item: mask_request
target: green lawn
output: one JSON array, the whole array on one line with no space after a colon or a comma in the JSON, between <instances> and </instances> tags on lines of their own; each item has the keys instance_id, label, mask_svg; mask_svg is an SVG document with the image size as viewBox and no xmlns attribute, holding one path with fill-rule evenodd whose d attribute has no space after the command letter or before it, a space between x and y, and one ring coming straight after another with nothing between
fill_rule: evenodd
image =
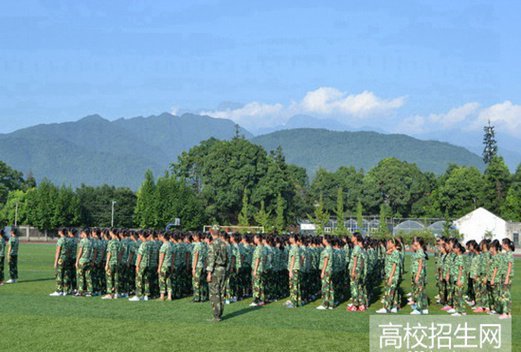
<instances>
[{"instance_id":1,"label":"green lawn","mask_svg":"<svg viewBox=\"0 0 521 352\"><path fill-rule=\"evenodd\" d=\"M218 325L205 321L211 316L209 303L195 304L188 299L171 302L129 302L125 300L103 301L99 298L49 297L49 293L55 290L52 266L54 246L42 244L21 244L19 257L20 271L19 284L0 287L0 351L102 351L326 351L367 351L369 347L368 335L369 315L382 306L378 303L374 304L368 313L349 313L345 311L345 304L333 311L316 311L319 301L299 309L290 310L283 308L280 302L256 309L248 308L250 300L226 306L224 321ZM513 351L521 350L521 336L517 333L521 328L521 279L518 275L514 280L513 291L514 318L513 323L514 340ZM431 299L435 294L434 279L429 282L429 295ZM443 314L435 304L429 310L434 314ZM409 278L406 277L404 289L408 291ZM408 314L411 310L405 307L401 314ZM432 265L428 266L432 277Z\"/></svg>"}]
</instances>

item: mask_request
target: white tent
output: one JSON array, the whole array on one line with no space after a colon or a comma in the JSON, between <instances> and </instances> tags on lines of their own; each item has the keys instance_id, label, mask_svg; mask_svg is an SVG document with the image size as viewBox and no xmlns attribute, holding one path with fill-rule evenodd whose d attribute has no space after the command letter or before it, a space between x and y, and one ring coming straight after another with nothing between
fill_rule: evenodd
<instances>
[{"instance_id":1,"label":"white tent","mask_svg":"<svg viewBox=\"0 0 521 352\"><path fill-rule=\"evenodd\" d=\"M463 242L465 243L470 240L476 240L478 243L486 237L485 234L491 234L490 240L496 239L500 240L508 236L507 227L507 222L484 208L479 208L455 221L453 223L456 228L463 236Z\"/></svg>"}]
</instances>

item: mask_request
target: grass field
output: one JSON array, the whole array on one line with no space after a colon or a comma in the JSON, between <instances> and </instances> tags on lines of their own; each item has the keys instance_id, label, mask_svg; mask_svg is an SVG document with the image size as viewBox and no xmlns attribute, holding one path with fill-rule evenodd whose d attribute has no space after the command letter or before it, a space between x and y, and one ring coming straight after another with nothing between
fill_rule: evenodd
<instances>
[{"instance_id":1,"label":"grass field","mask_svg":"<svg viewBox=\"0 0 521 352\"><path fill-rule=\"evenodd\" d=\"M49 293L55 291L52 266L54 246L45 244L21 244L19 258L20 280L18 284L0 287L0 351L132 351L347 351L369 351L369 315L382 306L378 303L374 304L367 313L349 313L345 311L345 304L332 311L317 311L318 301L305 307L292 310L284 309L280 302L257 308L248 308L249 300L226 306L224 321L216 325L205 320L211 317L209 303L195 304L188 299L171 302L129 302L125 300L103 301L99 298L49 297ZM521 279L518 275L513 282L513 351L521 351L521 319ZM429 279L428 292L431 299L435 294L434 280ZM436 305L430 305L431 314L443 314ZM407 276L404 285L407 293L409 280ZM432 261L429 268L430 279L433 274ZM405 307L401 313L408 314L411 310ZM519 273L520 260L515 261Z\"/></svg>"}]
</instances>

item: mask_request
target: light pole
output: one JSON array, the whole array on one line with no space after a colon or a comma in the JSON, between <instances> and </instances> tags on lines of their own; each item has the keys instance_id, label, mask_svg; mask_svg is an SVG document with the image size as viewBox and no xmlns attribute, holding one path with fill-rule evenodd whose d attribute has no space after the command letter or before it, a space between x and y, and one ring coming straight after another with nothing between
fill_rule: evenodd
<instances>
[{"instance_id":1,"label":"light pole","mask_svg":"<svg viewBox=\"0 0 521 352\"><path fill-rule=\"evenodd\" d=\"M15 215L14 226L17 227L17 223L18 211L18 207L19 203L17 201L15 204Z\"/></svg>"},{"instance_id":2,"label":"light pole","mask_svg":"<svg viewBox=\"0 0 521 352\"><path fill-rule=\"evenodd\" d=\"M113 200L112 202L111 213L111 227L114 227L114 219L115 205L117 202Z\"/></svg>"}]
</instances>

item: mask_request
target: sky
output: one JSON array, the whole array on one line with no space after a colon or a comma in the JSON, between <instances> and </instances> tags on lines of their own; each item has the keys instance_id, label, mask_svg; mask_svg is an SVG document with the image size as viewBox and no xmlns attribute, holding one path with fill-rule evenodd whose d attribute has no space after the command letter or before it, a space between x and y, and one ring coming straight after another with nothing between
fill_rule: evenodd
<instances>
[{"instance_id":1,"label":"sky","mask_svg":"<svg viewBox=\"0 0 521 352\"><path fill-rule=\"evenodd\" d=\"M147 116L164 112L181 113L188 111L232 119L252 131L284 124L292 116L301 114L339 121L351 127L361 127L424 136L480 131L484 123L491 119L501 133L517 139L521 125L521 47L519 43L521 32L521 1L304 1L109 1L21 1L0 3L0 134L36 124L76 120L95 113L111 120L122 117Z\"/></svg>"}]
</instances>

